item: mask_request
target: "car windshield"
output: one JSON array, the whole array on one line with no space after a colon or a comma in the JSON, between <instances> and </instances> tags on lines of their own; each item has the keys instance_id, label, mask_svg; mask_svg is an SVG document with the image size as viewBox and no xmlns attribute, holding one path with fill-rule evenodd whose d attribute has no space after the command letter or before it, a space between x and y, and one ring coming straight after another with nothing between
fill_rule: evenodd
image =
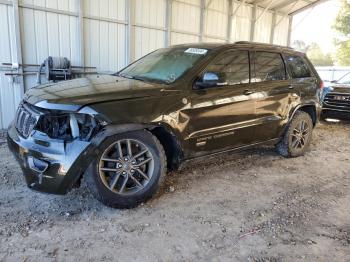
<instances>
[{"instance_id":1,"label":"car windshield","mask_svg":"<svg viewBox=\"0 0 350 262\"><path fill-rule=\"evenodd\" d=\"M164 48L151 53L140 59L127 67L118 73L119 76L138 80L154 82L159 82L169 84L174 82L182 76L187 71L206 56L208 51L207 49L197 48Z\"/></svg>"},{"instance_id":2,"label":"car windshield","mask_svg":"<svg viewBox=\"0 0 350 262\"><path fill-rule=\"evenodd\" d=\"M336 82L339 84L343 84L350 85L350 73L348 73L345 75Z\"/></svg>"}]
</instances>

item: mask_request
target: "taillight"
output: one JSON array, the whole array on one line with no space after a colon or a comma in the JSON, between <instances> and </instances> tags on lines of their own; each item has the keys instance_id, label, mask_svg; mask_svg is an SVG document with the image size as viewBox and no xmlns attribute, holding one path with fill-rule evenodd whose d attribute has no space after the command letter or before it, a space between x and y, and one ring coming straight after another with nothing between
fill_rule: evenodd
<instances>
[{"instance_id":1,"label":"taillight","mask_svg":"<svg viewBox=\"0 0 350 262\"><path fill-rule=\"evenodd\" d=\"M324 87L324 82L322 81L320 81L319 88L322 90Z\"/></svg>"}]
</instances>

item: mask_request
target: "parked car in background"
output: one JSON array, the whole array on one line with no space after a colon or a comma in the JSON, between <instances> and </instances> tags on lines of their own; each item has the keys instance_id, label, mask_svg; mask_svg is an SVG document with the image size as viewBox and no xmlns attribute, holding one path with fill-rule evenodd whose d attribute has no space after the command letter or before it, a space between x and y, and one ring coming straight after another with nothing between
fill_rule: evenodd
<instances>
[{"instance_id":1,"label":"parked car in background","mask_svg":"<svg viewBox=\"0 0 350 262\"><path fill-rule=\"evenodd\" d=\"M134 207L154 195L167 170L175 168L185 160L232 150L238 150L262 144L276 145L277 152L286 157L301 156L309 146L313 131L321 112L321 96L323 84L314 68L305 55L286 47L244 42L238 42L233 44L189 44L160 49L140 59L114 75L94 75L63 82L41 85L28 90L18 109L16 117L8 130L8 145L20 164L29 187L39 191L64 195L84 176L88 186L96 198L111 207L122 208Z\"/></svg>"},{"instance_id":2,"label":"parked car in background","mask_svg":"<svg viewBox=\"0 0 350 262\"><path fill-rule=\"evenodd\" d=\"M328 84L324 91L323 107L322 112L322 119L329 119L350 120L350 71L338 80L332 81Z\"/></svg>"}]
</instances>

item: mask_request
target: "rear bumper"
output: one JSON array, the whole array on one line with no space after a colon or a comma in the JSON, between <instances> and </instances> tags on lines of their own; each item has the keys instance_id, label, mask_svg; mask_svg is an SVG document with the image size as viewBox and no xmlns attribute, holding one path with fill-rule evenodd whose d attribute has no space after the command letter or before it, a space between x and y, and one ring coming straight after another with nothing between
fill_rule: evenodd
<instances>
[{"instance_id":1,"label":"rear bumper","mask_svg":"<svg viewBox=\"0 0 350 262\"><path fill-rule=\"evenodd\" d=\"M35 131L27 139L20 136L15 127L11 125L8 130L7 141L8 139L8 146L18 162L23 172L27 185L32 189L43 192L55 194L65 194L70 190L79 178L81 174L85 171L91 160L91 155L92 146L87 142L76 140L69 142L51 139L41 132ZM33 167L33 159L38 163L47 163L46 169L39 165Z\"/></svg>"}]
</instances>

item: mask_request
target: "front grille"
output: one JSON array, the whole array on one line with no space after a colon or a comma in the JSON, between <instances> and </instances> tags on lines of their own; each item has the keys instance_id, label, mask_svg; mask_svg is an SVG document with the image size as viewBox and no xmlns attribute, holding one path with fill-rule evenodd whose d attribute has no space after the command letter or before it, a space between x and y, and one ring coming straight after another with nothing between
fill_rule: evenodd
<instances>
[{"instance_id":1,"label":"front grille","mask_svg":"<svg viewBox=\"0 0 350 262\"><path fill-rule=\"evenodd\" d=\"M345 110L350 110L350 94L334 93L330 93L325 96L324 102L328 107Z\"/></svg>"},{"instance_id":2,"label":"front grille","mask_svg":"<svg viewBox=\"0 0 350 262\"><path fill-rule=\"evenodd\" d=\"M18 107L16 114L15 121L15 126L17 130L22 136L26 138L29 136L38 120L39 114L38 114L31 109L29 105L28 105L24 103Z\"/></svg>"}]
</instances>

